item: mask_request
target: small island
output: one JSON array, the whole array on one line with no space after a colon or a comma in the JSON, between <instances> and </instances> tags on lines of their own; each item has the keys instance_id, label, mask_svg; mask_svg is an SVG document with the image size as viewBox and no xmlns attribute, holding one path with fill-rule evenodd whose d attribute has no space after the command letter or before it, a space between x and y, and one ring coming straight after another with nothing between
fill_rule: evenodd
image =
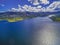
<instances>
[{"instance_id":1,"label":"small island","mask_svg":"<svg viewBox=\"0 0 60 45\"><path fill-rule=\"evenodd\" d=\"M60 15L50 15L52 16L48 17L54 21L55 21L59 22L60 20Z\"/></svg>"}]
</instances>

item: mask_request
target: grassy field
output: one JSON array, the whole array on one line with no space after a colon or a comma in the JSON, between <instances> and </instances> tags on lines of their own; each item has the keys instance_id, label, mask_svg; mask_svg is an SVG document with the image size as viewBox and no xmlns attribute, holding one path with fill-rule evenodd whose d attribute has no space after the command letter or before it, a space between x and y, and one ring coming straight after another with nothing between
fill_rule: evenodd
<instances>
[{"instance_id":1,"label":"grassy field","mask_svg":"<svg viewBox=\"0 0 60 45\"><path fill-rule=\"evenodd\" d=\"M54 20L59 21L60 21L60 17L59 19L58 17Z\"/></svg>"},{"instance_id":2,"label":"grassy field","mask_svg":"<svg viewBox=\"0 0 60 45\"><path fill-rule=\"evenodd\" d=\"M0 18L0 22L2 20L7 20L9 22L14 22L23 20L23 18L21 17L17 17L13 18Z\"/></svg>"}]
</instances>

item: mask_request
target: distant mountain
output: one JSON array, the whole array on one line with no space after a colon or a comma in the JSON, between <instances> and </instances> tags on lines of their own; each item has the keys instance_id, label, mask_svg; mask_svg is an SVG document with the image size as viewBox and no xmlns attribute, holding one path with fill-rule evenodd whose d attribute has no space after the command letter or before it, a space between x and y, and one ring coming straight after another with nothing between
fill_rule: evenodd
<instances>
[{"instance_id":1,"label":"distant mountain","mask_svg":"<svg viewBox=\"0 0 60 45\"><path fill-rule=\"evenodd\" d=\"M26 16L41 16L42 17L47 16L53 14L57 15L55 14L60 15L60 11L58 12L4 12L0 13L0 17L1 15L2 17L4 16L7 17L5 16L11 17L13 17L16 16L14 17L19 16L23 17Z\"/></svg>"},{"instance_id":2,"label":"distant mountain","mask_svg":"<svg viewBox=\"0 0 60 45\"><path fill-rule=\"evenodd\" d=\"M0 20L7 20L9 22L13 22L20 21L26 19L37 17L43 17L51 15L55 15L60 17L60 12L4 12L0 13Z\"/></svg>"}]
</instances>

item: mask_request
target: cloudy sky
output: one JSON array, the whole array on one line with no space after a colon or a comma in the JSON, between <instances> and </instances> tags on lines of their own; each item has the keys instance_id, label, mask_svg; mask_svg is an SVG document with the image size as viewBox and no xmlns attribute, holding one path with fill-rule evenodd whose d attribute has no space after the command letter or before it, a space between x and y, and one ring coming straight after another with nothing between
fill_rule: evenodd
<instances>
[{"instance_id":1,"label":"cloudy sky","mask_svg":"<svg viewBox=\"0 0 60 45\"><path fill-rule=\"evenodd\" d=\"M14 11L25 11L36 12L43 11L41 12L46 11L50 11L51 12L55 10L56 8L56 11L60 9L60 5L59 7L60 3L60 1L58 0L0 0L0 11L5 11L9 10Z\"/></svg>"}]
</instances>

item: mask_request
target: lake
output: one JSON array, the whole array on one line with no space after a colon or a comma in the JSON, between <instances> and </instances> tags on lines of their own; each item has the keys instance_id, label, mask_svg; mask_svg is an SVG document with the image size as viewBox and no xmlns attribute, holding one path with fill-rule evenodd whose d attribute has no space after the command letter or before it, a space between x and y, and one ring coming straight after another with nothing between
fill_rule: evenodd
<instances>
[{"instance_id":1,"label":"lake","mask_svg":"<svg viewBox=\"0 0 60 45\"><path fill-rule=\"evenodd\" d=\"M0 45L60 45L60 22L54 22L50 19L47 17L35 17L37 18L27 19L22 21L16 22L10 23L12 22L2 21L0 23Z\"/></svg>"}]
</instances>

